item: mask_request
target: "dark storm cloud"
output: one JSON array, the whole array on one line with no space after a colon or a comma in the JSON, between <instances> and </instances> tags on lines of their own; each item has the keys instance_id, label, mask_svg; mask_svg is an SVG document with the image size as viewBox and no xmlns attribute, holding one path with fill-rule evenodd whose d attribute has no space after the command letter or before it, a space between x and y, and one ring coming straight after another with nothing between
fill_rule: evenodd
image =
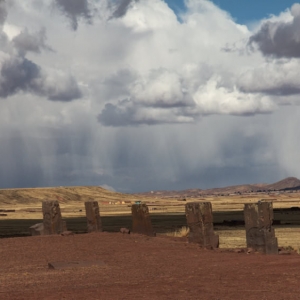
<instances>
[{"instance_id":1,"label":"dark storm cloud","mask_svg":"<svg viewBox=\"0 0 300 300\"><path fill-rule=\"evenodd\" d=\"M49 100L56 101L66 101L64 102L70 101L81 98L82 97L82 93L79 87L77 81L71 76L67 76L69 77L65 77L61 80L63 81L63 85L60 89L55 85L49 85L45 82L44 86L42 88L42 92Z\"/></svg>"},{"instance_id":2,"label":"dark storm cloud","mask_svg":"<svg viewBox=\"0 0 300 300\"><path fill-rule=\"evenodd\" d=\"M27 29L23 30L20 34L13 38L12 42L14 46L18 51L20 55L24 55L28 52L40 53L44 49L50 50L51 48L45 44L46 38L46 30L43 28L38 32L34 34L30 34Z\"/></svg>"},{"instance_id":3,"label":"dark storm cloud","mask_svg":"<svg viewBox=\"0 0 300 300\"><path fill-rule=\"evenodd\" d=\"M110 103L107 103L102 111L98 116L98 120L102 125L107 126L117 127L126 126L135 126L143 124L146 125L154 125L162 123L178 123L170 117L166 118L160 118L159 116L148 113L144 113L143 116L140 116L140 110L142 107L134 105L128 100L124 100L120 102L119 101L119 105L115 105Z\"/></svg>"},{"instance_id":4,"label":"dark storm cloud","mask_svg":"<svg viewBox=\"0 0 300 300\"><path fill-rule=\"evenodd\" d=\"M0 49L4 52L11 51L8 49L12 48L10 46L10 44L9 40L6 34L0 31Z\"/></svg>"},{"instance_id":5,"label":"dark storm cloud","mask_svg":"<svg viewBox=\"0 0 300 300\"><path fill-rule=\"evenodd\" d=\"M0 137L1 144L0 151L0 157L5 158L0 160L0 188L27 187L34 187L42 184L43 176L43 170L40 158L40 152L35 142L28 138L24 139L21 133L14 130L9 130L9 134L5 137ZM35 147L28 148L28 142Z\"/></svg>"},{"instance_id":6,"label":"dark storm cloud","mask_svg":"<svg viewBox=\"0 0 300 300\"><path fill-rule=\"evenodd\" d=\"M37 128L27 127L25 124L22 129L12 129L7 126L4 132L2 127L0 131L0 157L5 158L0 160L0 188L19 187L52 186L71 185L78 185L79 177L82 184L89 185L98 185L101 181L103 175L92 171L96 168L89 158L91 137L91 131L89 126L75 126L67 125L57 128L53 127L48 128L43 126ZM74 161L75 156L79 159Z\"/></svg>"},{"instance_id":7,"label":"dark storm cloud","mask_svg":"<svg viewBox=\"0 0 300 300\"><path fill-rule=\"evenodd\" d=\"M190 113L189 109L185 108L177 107L173 108L149 107L144 106L133 103L129 100L123 100L116 105L109 103L107 103L102 111L98 116L98 120L102 125L107 126L118 127L127 126L150 125L166 124L187 123L192 123L198 117Z\"/></svg>"},{"instance_id":8,"label":"dark storm cloud","mask_svg":"<svg viewBox=\"0 0 300 300\"><path fill-rule=\"evenodd\" d=\"M137 75L134 71L127 69L122 69L117 72L109 77L105 78L102 84L103 86L103 90L102 94L104 99L108 101L115 98L123 98L129 95L130 94L130 90L129 89L133 82L137 79Z\"/></svg>"},{"instance_id":9,"label":"dark storm cloud","mask_svg":"<svg viewBox=\"0 0 300 300\"><path fill-rule=\"evenodd\" d=\"M234 52L226 56L218 50L223 46L249 37L248 31L237 25L209 1L192 1L181 23L163 1L107 0L45 0L21 1L13 0L14 5L9 11L9 17L2 36L0 27L0 96L9 98L0 102L0 183L1 187L83 185L101 185L106 184L127 192L161 189L205 188L236 183L267 181L270 175L277 176L288 160L292 167L298 164L297 125L290 120L300 120L300 113L297 107L287 107L291 113L280 117L281 109L272 116L242 117L225 116L224 114L251 115L269 110L261 95L249 95L236 90L236 80L251 67L256 68L262 63L261 54L242 58ZM81 96L81 85L88 98L67 104L41 100L68 101ZM63 70L71 70L80 80L80 86L71 75L67 76ZM46 26L49 40L45 40L45 32L38 32L41 25ZM50 42L56 53L44 52ZM278 155L271 152L279 146L282 150ZM285 141L278 142L278 136L286 137ZM19 135L11 133L12 129L19 130ZM22 33L10 42L20 29ZM99 8L96 22L95 7ZM109 16L113 18L110 22L105 22ZM93 26L85 25L94 20ZM263 132L262 139L256 137ZM264 143L272 140L265 148ZM197 117L203 120L197 124ZM49 10L49 2L54 12ZM134 16L130 16L135 6ZM29 32L23 29L26 25Z\"/></svg>"},{"instance_id":10,"label":"dark storm cloud","mask_svg":"<svg viewBox=\"0 0 300 300\"><path fill-rule=\"evenodd\" d=\"M235 184L266 182L266 178L274 182L280 178L279 169L272 157L268 159L262 158L269 151L270 141L264 133L258 131L255 135L246 135L244 129L250 127L246 124L259 123L264 117L257 117L255 121L249 118L240 118L242 123L237 126L236 119L228 116L220 119L217 115L205 120L201 126L188 125L156 126L145 126L135 130L125 128L118 130L114 138L114 146L110 150L111 165L114 171L113 178L107 179L106 183L115 187L120 191L127 188L127 191L173 190L191 188L205 188L218 187Z\"/></svg>"},{"instance_id":11,"label":"dark storm cloud","mask_svg":"<svg viewBox=\"0 0 300 300\"><path fill-rule=\"evenodd\" d=\"M261 52L266 56L284 57L291 58L300 58L300 4L294 4L291 9L291 13L294 19L290 22L278 21L269 21L263 24L259 31L255 34L249 39L249 46L256 44Z\"/></svg>"},{"instance_id":12,"label":"dark storm cloud","mask_svg":"<svg viewBox=\"0 0 300 300\"><path fill-rule=\"evenodd\" d=\"M98 120L102 125L107 126L131 126L138 125L145 122L134 121L133 119L136 112L135 108L133 106L132 108L128 107L124 109L122 109L119 107L113 104L109 103L107 103L102 111L98 116Z\"/></svg>"},{"instance_id":13,"label":"dark storm cloud","mask_svg":"<svg viewBox=\"0 0 300 300\"><path fill-rule=\"evenodd\" d=\"M35 79L36 80L41 77L40 69L37 65L25 58L15 57L17 58L11 58L5 61L2 65L1 71L0 88L0 97L7 97L16 93L21 90L26 91L36 90L38 88L35 83Z\"/></svg>"},{"instance_id":14,"label":"dark storm cloud","mask_svg":"<svg viewBox=\"0 0 300 300\"><path fill-rule=\"evenodd\" d=\"M240 90L246 93L261 93L273 96L288 96L293 95L300 94L300 85L296 86L292 83L283 83L279 85L267 86L263 86L259 85L255 86L255 82L254 81L252 86L244 86L246 87L240 86Z\"/></svg>"},{"instance_id":15,"label":"dark storm cloud","mask_svg":"<svg viewBox=\"0 0 300 300\"><path fill-rule=\"evenodd\" d=\"M114 11L112 15L112 18L118 18L122 17L126 14L129 7L131 3L137 1L135 0L118 0L114 9Z\"/></svg>"},{"instance_id":16,"label":"dark storm cloud","mask_svg":"<svg viewBox=\"0 0 300 300\"><path fill-rule=\"evenodd\" d=\"M108 126L135 126L140 124L151 125L166 123L185 123L194 121L191 113L196 109L196 104L186 87L186 80L177 73L165 69L151 70L147 76L142 76L135 72L129 70L123 69L103 81L103 86L104 96L106 101L123 98L125 100L120 100L116 103L107 103L101 113L98 117L98 121L103 125Z\"/></svg>"},{"instance_id":17,"label":"dark storm cloud","mask_svg":"<svg viewBox=\"0 0 300 300\"><path fill-rule=\"evenodd\" d=\"M70 19L73 30L77 30L78 26L79 19L82 18L86 20L89 24L92 20L92 15L88 0L55 0L55 3L58 8Z\"/></svg>"},{"instance_id":18,"label":"dark storm cloud","mask_svg":"<svg viewBox=\"0 0 300 300\"><path fill-rule=\"evenodd\" d=\"M5 98L21 91L28 92L46 97L50 100L57 101L70 101L81 97L81 93L76 81L72 78L64 78L63 86L60 89L56 83L50 84L47 81L47 77L38 65L27 59L19 56L15 57L13 56L3 62L1 69L0 86L0 97Z\"/></svg>"},{"instance_id":19,"label":"dark storm cloud","mask_svg":"<svg viewBox=\"0 0 300 300\"><path fill-rule=\"evenodd\" d=\"M7 17L6 3L5 0L0 0L0 25L3 25Z\"/></svg>"},{"instance_id":20,"label":"dark storm cloud","mask_svg":"<svg viewBox=\"0 0 300 300\"><path fill-rule=\"evenodd\" d=\"M57 71L51 73L41 67L31 60L26 57L26 53L31 52L39 54L43 50L53 50L45 43L46 39L46 30L42 29L34 34L29 33L27 29L24 29L21 33L16 36L10 41L5 33L0 31L0 39L1 51L5 54L0 66L0 98L6 98L20 92L27 92L42 96L53 101L69 101L83 97L81 91L75 79L71 76L60 73Z\"/></svg>"}]
</instances>

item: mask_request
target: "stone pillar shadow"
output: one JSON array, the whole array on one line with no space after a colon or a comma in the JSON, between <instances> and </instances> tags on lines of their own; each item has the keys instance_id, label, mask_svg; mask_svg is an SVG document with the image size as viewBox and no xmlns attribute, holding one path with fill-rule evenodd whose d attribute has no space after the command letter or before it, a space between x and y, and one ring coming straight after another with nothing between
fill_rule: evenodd
<instances>
[{"instance_id":1,"label":"stone pillar shadow","mask_svg":"<svg viewBox=\"0 0 300 300\"><path fill-rule=\"evenodd\" d=\"M142 234L150 236L154 236L156 235L153 229L149 212L148 208L146 204L133 204L131 209L132 213L132 228L131 232L136 233Z\"/></svg>"}]
</instances>

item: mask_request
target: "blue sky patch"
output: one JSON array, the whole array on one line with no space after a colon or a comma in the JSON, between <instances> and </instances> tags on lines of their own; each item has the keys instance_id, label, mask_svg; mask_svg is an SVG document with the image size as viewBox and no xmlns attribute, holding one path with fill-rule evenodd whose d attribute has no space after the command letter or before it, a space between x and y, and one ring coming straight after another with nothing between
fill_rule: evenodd
<instances>
[{"instance_id":1,"label":"blue sky patch","mask_svg":"<svg viewBox=\"0 0 300 300\"><path fill-rule=\"evenodd\" d=\"M222 9L230 13L237 23L244 24L265 18L272 14L277 15L281 12L292 6L296 2L292 0L268 0L260 1L238 0L215 0L211 2L213 2ZM185 10L184 0L166 0L166 2L173 11L177 14Z\"/></svg>"}]
</instances>

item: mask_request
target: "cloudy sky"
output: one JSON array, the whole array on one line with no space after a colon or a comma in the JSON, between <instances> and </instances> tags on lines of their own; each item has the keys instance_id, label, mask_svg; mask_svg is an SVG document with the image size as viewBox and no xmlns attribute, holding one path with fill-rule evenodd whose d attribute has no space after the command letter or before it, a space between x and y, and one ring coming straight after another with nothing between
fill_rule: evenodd
<instances>
[{"instance_id":1,"label":"cloudy sky","mask_svg":"<svg viewBox=\"0 0 300 300\"><path fill-rule=\"evenodd\" d=\"M300 4L293 1L258 1L254 4L246 0L235 1L231 0L214 1L200 0L173 1L151 0L0 0L0 188L84 185L101 185L122 192L136 192L166 189L208 188L247 183L271 183L289 176L300 176Z\"/></svg>"}]
</instances>

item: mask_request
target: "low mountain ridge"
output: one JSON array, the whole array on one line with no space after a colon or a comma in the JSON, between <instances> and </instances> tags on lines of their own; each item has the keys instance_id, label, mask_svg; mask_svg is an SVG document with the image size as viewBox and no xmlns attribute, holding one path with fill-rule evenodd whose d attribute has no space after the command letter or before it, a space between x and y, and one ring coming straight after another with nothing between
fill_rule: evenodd
<instances>
[{"instance_id":1,"label":"low mountain ridge","mask_svg":"<svg viewBox=\"0 0 300 300\"><path fill-rule=\"evenodd\" d=\"M205 190L201 189L190 189L179 191L154 191L143 193L136 194L138 195L148 197L165 197L173 198L183 197L181 198L187 197L191 197L209 195L225 195L237 193L245 193L267 191L265 192L271 191L298 190L300 189L300 180L295 177L289 177L272 184L267 184L263 183L238 185L225 187L208 189Z\"/></svg>"},{"instance_id":2,"label":"low mountain ridge","mask_svg":"<svg viewBox=\"0 0 300 300\"><path fill-rule=\"evenodd\" d=\"M125 194L119 193L107 190L101 187L95 186L76 186L74 187L58 187L36 188L3 189L0 189L0 205L14 204L15 205L30 203L35 204L39 203L44 200L57 200L61 203L78 202L82 202L92 200L103 202L114 201L112 202L121 201L135 201L136 199L135 195Z\"/></svg>"},{"instance_id":3,"label":"low mountain ridge","mask_svg":"<svg viewBox=\"0 0 300 300\"><path fill-rule=\"evenodd\" d=\"M268 190L280 190L291 189L300 187L300 181L298 178L294 177L290 177L286 178L273 184L271 184L267 186Z\"/></svg>"},{"instance_id":4,"label":"low mountain ridge","mask_svg":"<svg viewBox=\"0 0 300 300\"><path fill-rule=\"evenodd\" d=\"M126 202L131 203L137 200L153 198L161 199L166 198L179 198L183 199L187 197L194 198L200 198L209 195L224 195L265 191L279 191L300 190L300 180L294 177L289 177L272 184L250 184L231 186L204 190L200 189L190 189L179 191L153 191L144 193L128 194L124 194L110 191L98 186L87 186L40 188L0 189L0 205L14 205L34 203L39 203L43 200L47 199L52 200L57 200L62 203L77 202L82 202L90 200L99 201L103 203L114 202Z\"/></svg>"}]
</instances>

